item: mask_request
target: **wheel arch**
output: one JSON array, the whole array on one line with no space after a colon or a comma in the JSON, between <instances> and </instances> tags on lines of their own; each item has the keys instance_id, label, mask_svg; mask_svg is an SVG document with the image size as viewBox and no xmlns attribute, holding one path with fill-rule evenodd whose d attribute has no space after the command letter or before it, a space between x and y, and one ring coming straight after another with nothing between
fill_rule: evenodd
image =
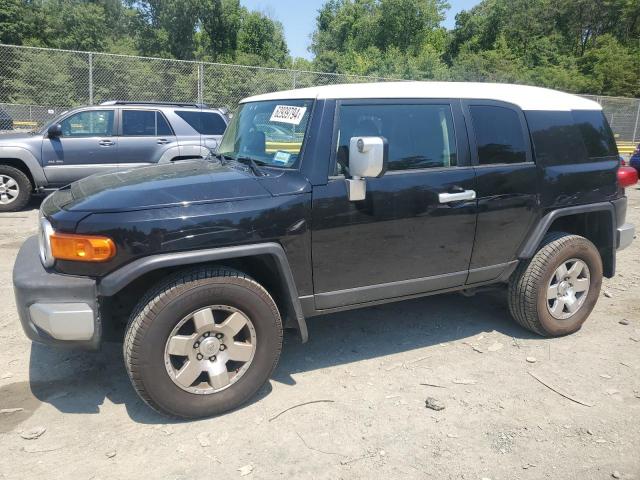
<instances>
[{"instance_id":1,"label":"wheel arch","mask_svg":"<svg viewBox=\"0 0 640 480\"><path fill-rule=\"evenodd\" d=\"M9 165L19 169L25 173L30 180L34 189L48 185L44 171L37 158L28 150L22 147L6 146L0 146L0 164Z\"/></svg>"},{"instance_id":2,"label":"wheel arch","mask_svg":"<svg viewBox=\"0 0 640 480\"><path fill-rule=\"evenodd\" d=\"M144 289L148 289L150 285L174 271L204 265L218 265L240 270L253 278L265 288L273 297L283 317L285 326L297 329L303 342L308 340L308 332L294 279L285 253L281 245L273 242L252 245L225 247L195 251L160 254L142 258L128 264L101 279L98 284L98 295L102 297L115 298L125 291L129 294ZM110 308L118 308L111 304Z\"/></svg>"},{"instance_id":3,"label":"wheel arch","mask_svg":"<svg viewBox=\"0 0 640 480\"><path fill-rule=\"evenodd\" d=\"M26 175L30 182L33 188L36 189L37 187L32 173L24 161L16 158L0 158L0 165L4 165L13 167L19 170Z\"/></svg>"},{"instance_id":4,"label":"wheel arch","mask_svg":"<svg viewBox=\"0 0 640 480\"><path fill-rule=\"evenodd\" d=\"M609 202L603 202L594 204L569 207L551 211L542 218L528 237L527 241L520 250L519 259L529 259L535 254L546 234L553 231L559 231L582 236L591 241L599 251L603 264L603 274L610 279L615 273L616 245L616 213L613 204Z\"/></svg>"}]
</instances>

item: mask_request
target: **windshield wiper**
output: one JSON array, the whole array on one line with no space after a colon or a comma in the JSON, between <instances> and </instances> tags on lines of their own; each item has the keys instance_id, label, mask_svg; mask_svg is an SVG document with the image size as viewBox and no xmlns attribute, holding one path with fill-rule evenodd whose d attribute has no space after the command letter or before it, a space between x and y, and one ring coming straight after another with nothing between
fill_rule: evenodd
<instances>
[{"instance_id":1,"label":"windshield wiper","mask_svg":"<svg viewBox=\"0 0 640 480\"><path fill-rule=\"evenodd\" d=\"M257 161L250 157L237 156L232 159L249 167L256 176L264 176L264 173L260 170L259 165L265 166L266 163L259 161Z\"/></svg>"},{"instance_id":2,"label":"windshield wiper","mask_svg":"<svg viewBox=\"0 0 640 480\"><path fill-rule=\"evenodd\" d=\"M222 164L225 164L229 160L238 162L249 167L253 173L257 176L264 176L265 174L260 170L259 166L266 166L267 163L248 157L242 156L238 156L234 157L232 156L219 153L212 155L221 161Z\"/></svg>"}]
</instances>

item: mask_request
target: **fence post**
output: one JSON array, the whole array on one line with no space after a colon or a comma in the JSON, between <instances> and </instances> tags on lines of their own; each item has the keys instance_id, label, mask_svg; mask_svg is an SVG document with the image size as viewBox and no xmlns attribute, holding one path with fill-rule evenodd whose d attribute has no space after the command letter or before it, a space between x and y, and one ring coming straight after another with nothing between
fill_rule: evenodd
<instances>
[{"instance_id":1,"label":"fence post","mask_svg":"<svg viewBox=\"0 0 640 480\"><path fill-rule=\"evenodd\" d=\"M297 85L297 76L298 72L295 68L296 64L296 59L294 58L292 62L292 88L295 89L296 89Z\"/></svg>"},{"instance_id":2,"label":"fence post","mask_svg":"<svg viewBox=\"0 0 640 480\"><path fill-rule=\"evenodd\" d=\"M633 139L632 141L635 145L636 139L636 137L638 129L640 114L640 98L636 101L638 102L638 106L636 116L633 134Z\"/></svg>"},{"instance_id":3,"label":"fence post","mask_svg":"<svg viewBox=\"0 0 640 480\"><path fill-rule=\"evenodd\" d=\"M93 55L92 53L88 53L88 57L89 77L89 105L93 105L94 103L93 82Z\"/></svg>"},{"instance_id":4,"label":"fence post","mask_svg":"<svg viewBox=\"0 0 640 480\"><path fill-rule=\"evenodd\" d=\"M197 91L198 103L204 103L203 96L203 86L204 68L204 64L202 63L198 63L197 76Z\"/></svg>"}]
</instances>

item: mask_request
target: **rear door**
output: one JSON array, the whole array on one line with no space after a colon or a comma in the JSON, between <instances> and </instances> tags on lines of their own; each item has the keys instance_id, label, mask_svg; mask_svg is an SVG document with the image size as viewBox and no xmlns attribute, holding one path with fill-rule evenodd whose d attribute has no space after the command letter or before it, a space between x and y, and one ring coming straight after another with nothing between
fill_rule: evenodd
<instances>
[{"instance_id":1,"label":"rear door","mask_svg":"<svg viewBox=\"0 0 640 480\"><path fill-rule=\"evenodd\" d=\"M161 112L156 110L132 109L122 109L119 133L119 163L121 168L126 168L156 163L162 158L164 153L174 148L176 158L179 154L177 147L177 139L167 120Z\"/></svg>"},{"instance_id":2,"label":"rear door","mask_svg":"<svg viewBox=\"0 0 640 480\"><path fill-rule=\"evenodd\" d=\"M475 243L470 268L468 283L472 284L495 279L512 266L529 230L539 217L539 174L533 159L527 125L522 111L517 107L508 103L483 100L463 101L467 124L469 128L472 160L475 166L477 180L478 218Z\"/></svg>"},{"instance_id":3,"label":"rear door","mask_svg":"<svg viewBox=\"0 0 640 480\"><path fill-rule=\"evenodd\" d=\"M467 277L474 239L476 218L475 173L469 161L466 131L459 101L439 100L435 101L409 100L377 101L339 101L334 142L334 166L327 184L313 187L313 226L312 247L315 306L319 310L455 287L463 284ZM389 144L389 163L387 172L380 178L366 180L366 200L349 202L345 181L349 165L348 148L350 138L356 136L384 136ZM451 202L452 194L462 194L468 198Z\"/></svg>"},{"instance_id":4,"label":"rear door","mask_svg":"<svg viewBox=\"0 0 640 480\"><path fill-rule=\"evenodd\" d=\"M50 185L55 186L65 185L94 173L116 169L118 164L118 138L114 135L116 113L115 109L85 110L72 114L61 121L62 136L53 138L44 138L42 145L42 162L45 174Z\"/></svg>"}]
</instances>

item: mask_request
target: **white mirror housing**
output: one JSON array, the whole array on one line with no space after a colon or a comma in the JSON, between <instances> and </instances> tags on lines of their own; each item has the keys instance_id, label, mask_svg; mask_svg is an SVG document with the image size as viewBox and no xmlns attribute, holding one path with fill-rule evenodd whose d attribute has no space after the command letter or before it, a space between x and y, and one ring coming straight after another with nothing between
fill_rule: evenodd
<instances>
[{"instance_id":1,"label":"white mirror housing","mask_svg":"<svg viewBox=\"0 0 640 480\"><path fill-rule=\"evenodd\" d=\"M386 158L388 154L387 140L382 137L353 137L350 139L349 158L349 172L353 178L373 178L382 176L386 170Z\"/></svg>"},{"instance_id":2,"label":"white mirror housing","mask_svg":"<svg viewBox=\"0 0 640 480\"><path fill-rule=\"evenodd\" d=\"M350 201L357 201L364 200L366 193L366 187L365 178L374 178L381 177L386 171L388 155L388 147L387 140L383 137L353 137L350 139L349 158L349 172L352 178L347 179L348 194Z\"/></svg>"}]
</instances>

